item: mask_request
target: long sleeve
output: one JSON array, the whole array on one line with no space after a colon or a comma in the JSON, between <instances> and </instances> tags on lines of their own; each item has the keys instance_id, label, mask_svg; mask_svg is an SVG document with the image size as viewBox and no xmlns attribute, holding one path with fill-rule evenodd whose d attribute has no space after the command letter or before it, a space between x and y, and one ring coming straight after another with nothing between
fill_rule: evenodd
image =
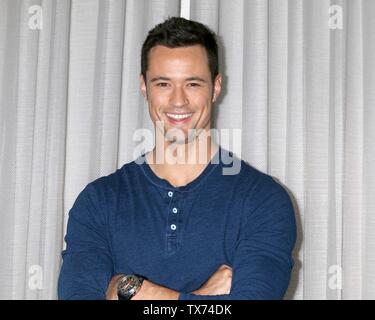
<instances>
[{"instance_id":1,"label":"long sleeve","mask_svg":"<svg viewBox=\"0 0 375 320\"><path fill-rule=\"evenodd\" d=\"M66 250L62 252L63 261L58 284L58 295L59 299L90 300L105 299L105 293L113 272L113 263L107 238L105 211L101 208L100 199L95 191L94 187L90 183L79 195L69 213L67 232L65 239L67 245Z\"/></svg>"},{"instance_id":2,"label":"long sleeve","mask_svg":"<svg viewBox=\"0 0 375 320\"><path fill-rule=\"evenodd\" d=\"M190 293L181 293L179 300L261 300L282 299L288 287L293 264L292 253L296 239L296 227L293 207L289 195L280 185L270 178L257 185L244 201L243 211L244 215L243 219L244 223L239 236L232 267L233 271L232 286L230 294L213 296L197 295Z\"/></svg>"}]
</instances>

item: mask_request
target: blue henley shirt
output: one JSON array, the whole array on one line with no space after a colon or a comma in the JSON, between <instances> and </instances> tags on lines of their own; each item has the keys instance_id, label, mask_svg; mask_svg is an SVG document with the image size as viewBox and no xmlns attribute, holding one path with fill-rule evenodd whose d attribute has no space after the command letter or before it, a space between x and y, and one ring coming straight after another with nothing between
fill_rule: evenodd
<instances>
[{"instance_id":1,"label":"blue henley shirt","mask_svg":"<svg viewBox=\"0 0 375 320\"><path fill-rule=\"evenodd\" d=\"M223 175L223 168L232 166L222 161L222 154L234 155L221 147L213 159L196 179L184 186L174 187L167 180L159 178L145 161L140 165L138 160L126 164L108 176L101 177L88 184L79 195L69 213L67 232L65 239L67 245L62 254L63 260L58 283L58 299L104 299L110 279L117 274L140 274L155 283L180 292L179 300L234 299L282 299L288 286L293 265L292 252L296 238L296 227L293 207L288 192L270 176L259 171L240 159L241 169L236 175ZM195 295L191 292L201 287L222 263L233 267L231 294L211 296Z\"/></svg>"}]
</instances>

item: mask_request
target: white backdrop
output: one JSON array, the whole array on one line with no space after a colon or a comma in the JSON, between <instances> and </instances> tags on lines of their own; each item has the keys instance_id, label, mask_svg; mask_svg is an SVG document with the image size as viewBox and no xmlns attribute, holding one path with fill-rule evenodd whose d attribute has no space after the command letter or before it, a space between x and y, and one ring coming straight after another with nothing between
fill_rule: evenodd
<instances>
[{"instance_id":1,"label":"white backdrop","mask_svg":"<svg viewBox=\"0 0 375 320\"><path fill-rule=\"evenodd\" d=\"M215 116L217 128L242 128L242 157L257 168L274 176L287 185L295 200L299 235L295 253L296 265L286 299L375 299L375 291L375 156L375 0L137 0L0 0L0 299L55 299L67 214L78 194L89 181L112 172L133 158L133 131L139 127L152 128L146 105L139 91L140 48L148 30L168 16L181 15L207 24L218 33L222 49L221 69L224 75L224 91ZM38 24L38 8L42 9L42 25ZM342 8L342 29L339 23Z\"/></svg>"}]
</instances>

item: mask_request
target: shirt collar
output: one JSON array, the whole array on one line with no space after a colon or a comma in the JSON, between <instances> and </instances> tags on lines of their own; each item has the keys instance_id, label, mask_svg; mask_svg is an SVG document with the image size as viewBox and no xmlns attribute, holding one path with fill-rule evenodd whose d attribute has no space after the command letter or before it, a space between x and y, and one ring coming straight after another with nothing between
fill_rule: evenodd
<instances>
[{"instance_id":1,"label":"shirt collar","mask_svg":"<svg viewBox=\"0 0 375 320\"><path fill-rule=\"evenodd\" d=\"M213 172L215 168L219 167L222 161L221 161L223 149L219 146L219 148L216 152L214 156L206 166L199 176L192 181L187 184L183 186L176 187L171 184L165 179L158 177L154 172L149 165L146 160L145 154L143 154L137 158L136 162L140 166L141 170L148 180L155 185L161 188L170 190L174 191L185 192L193 191L195 189Z\"/></svg>"}]
</instances>

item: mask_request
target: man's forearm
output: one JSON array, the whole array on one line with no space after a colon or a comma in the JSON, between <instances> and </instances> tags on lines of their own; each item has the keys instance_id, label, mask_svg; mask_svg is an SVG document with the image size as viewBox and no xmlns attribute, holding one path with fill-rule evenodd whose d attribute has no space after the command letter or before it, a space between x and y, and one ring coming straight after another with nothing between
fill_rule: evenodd
<instances>
[{"instance_id":1,"label":"man's forearm","mask_svg":"<svg viewBox=\"0 0 375 320\"><path fill-rule=\"evenodd\" d=\"M131 300L178 300L180 293L176 291L156 284L148 280L144 280L142 284L141 288L137 294L133 296ZM118 300L117 291L117 286L119 279L124 275L118 275L113 277L108 287L106 298L108 300Z\"/></svg>"},{"instance_id":2,"label":"man's forearm","mask_svg":"<svg viewBox=\"0 0 375 320\"><path fill-rule=\"evenodd\" d=\"M146 280L144 280L141 288L139 291L131 300L178 300L179 298L180 293L176 291L156 284L150 281Z\"/></svg>"}]
</instances>

